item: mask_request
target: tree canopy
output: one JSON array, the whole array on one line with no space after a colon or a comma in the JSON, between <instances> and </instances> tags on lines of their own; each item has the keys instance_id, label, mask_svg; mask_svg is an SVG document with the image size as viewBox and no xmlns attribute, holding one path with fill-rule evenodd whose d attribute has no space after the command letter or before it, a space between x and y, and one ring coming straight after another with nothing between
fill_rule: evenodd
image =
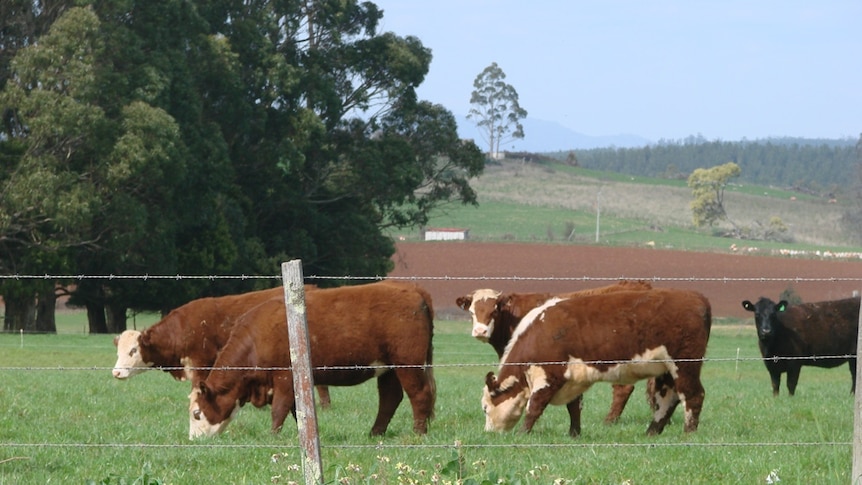
<instances>
[{"instance_id":1,"label":"tree canopy","mask_svg":"<svg viewBox=\"0 0 862 485\"><path fill-rule=\"evenodd\" d=\"M722 165L709 168L697 168L688 179L688 185L692 190L693 200L691 204L694 226L712 226L718 221L729 221L724 204L724 191L730 180L739 176L742 170L736 163L729 162Z\"/></svg>"},{"instance_id":2,"label":"tree canopy","mask_svg":"<svg viewBox=\"0 0 862 485\"><path fill-rule=\"evenodd\" d=\"M226 275L277 275L280 261L301 258L307 275L384 275L390 270L394 244L383 232L385 228L424 225L433 209L450 202L477 203L468 179L481 173L484 158L476 144L458 139L455 119L445 108L416 98L415 90L428 72L432 54L417 38L378 30L383 12L370 2L331 0L245 3L162 0L144 1L55 2L48 8L39 1L10 0L16 4L14 28L0 30L0 46L15 46L14 55L0 56L0 112L5 114L0 146L0 269L3 273L108 275L185 274ZM185 280L180 282L119 278L24 284L3 281L0 293L23 306L17 317L7 314L5 328L31 328L26 306L73 282L72 301L87 307L92 332L124 330L126 311L165 311L196 297L252 289L242 280Z\"/></svg>"},{"instance_id":3,"label":"tree canopy","mask_svg":"<svg viewBox=\"0 0 862 485\"><path fill-rule=\"evenodd\" d=\"M489 148L489 156L500 152L500 147L503 143L516 139L521 139L525 136L523 126L519 121L527 116L527 111L520 106L518 93L513 86L505 82L506 75L500 67L494 62L483 70L474 80L474 89L472 93L470 102L472 106L468 114L468 118L476 122Z\"/></svg>"}]
</instances>

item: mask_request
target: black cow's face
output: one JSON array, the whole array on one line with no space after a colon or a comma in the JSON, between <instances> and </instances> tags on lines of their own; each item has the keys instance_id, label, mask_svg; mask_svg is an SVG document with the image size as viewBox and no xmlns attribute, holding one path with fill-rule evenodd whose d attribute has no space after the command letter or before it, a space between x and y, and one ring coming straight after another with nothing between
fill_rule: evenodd
<instances>
[{"instance_id":1,"label":"black cow's face","mask_svg":"<svg viewBox=\"0 0 862 485\"><path fill-rule=\"evenodd\" d=\"M754 313L756 326L758 337L761 341L768 341L772 339L777 331L780 327L780 322L778 319L778 314L785 311L788 305L787 301L781 299L777 304L768 298L762 297L754 304L747 300L743 301L742 305L745 309Z\"/></svg>"}]
</instances>

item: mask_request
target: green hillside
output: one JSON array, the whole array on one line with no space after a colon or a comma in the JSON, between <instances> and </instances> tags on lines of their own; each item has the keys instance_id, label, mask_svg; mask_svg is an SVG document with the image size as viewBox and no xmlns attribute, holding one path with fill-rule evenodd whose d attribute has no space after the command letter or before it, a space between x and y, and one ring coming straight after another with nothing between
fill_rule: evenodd
<instances>
[{"instance_id":1,"label":"green hillside","mask_svg":"<svg viewBox=\"0 0 862 485\"><path fill-rule=\"evenodd\" d=\"M764 250L784 248L811 251L854 251L860 248L845 231L841 221L845 213L852 208L852 200L830 200L780 188L743 184L732 185L726 190L725 203L728 215L738 226L751 227L753 234L777 216L788 228L784 242L734 239L719 236L729 227L695 228L691 221L691 193L685 181L632 176L573 167L560 163L532 163L510 160L487 165L484 175L470 182L478 193L479 207L449 205L432 217L428 227L455 227L469 229L470 240L596 244L598 228L598 243L609 245L640 245L689 250L727 250L734 244L737 248L755 246ZM393 233L400 239L417 240L421 238L421 231Z\"/></svg>"}]
</instances>

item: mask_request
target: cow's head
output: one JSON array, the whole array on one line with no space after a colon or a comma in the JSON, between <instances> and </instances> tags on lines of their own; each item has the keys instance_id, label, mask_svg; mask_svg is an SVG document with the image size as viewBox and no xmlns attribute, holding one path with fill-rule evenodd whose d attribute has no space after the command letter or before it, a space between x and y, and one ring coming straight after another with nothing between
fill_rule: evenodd
<instances>
[{"instance_id":1,"label":"cow's head","mask_svg":"<svg viewBox=\"0 0 862 485\"><path fill-rule=\"evenodd\" d=\"M495 321L498 316L498 305L501 292L489 289L481 289L473 292L472 294L457 298L455 303L462 309L471 313L472 321L472 336L484 342L488 341L493 333Z\"/></svg>"},{"instance_id":2,"label":"cow's head","mask_svg":"<svg viewBox=\"0 0 862 485\"><path fill-rule=\"evenodd\" d=\"M762 341L768 341L772 339L780 327L781 324L778 318L778 314L785 311L788 307L788 302L784 300L779 301L777 304L768 298L762 297L754 304L747 300L742 302L742 306L747 310L754 313L755 321L758 337Z\"/></svg>"},{"instance_id":3,"label":"cow's head","mask_svg":"<svg viewBox=\"0 0 862 485\"><path fill-rule=\"evenodd\" d=\"M134 330L127 330L114 338L114 344L117 348L117 360L112 372L113 376L118 379L126 379L151 368L153 363L146 363L141 356L140 349L140 344L141 332Z\"/></svg>"},{"instance_id":4,"label":"cow's head","mask_svg":"<svg viewBox=\"0 0 862 485\"><path fill-rule=\"evenodd\" d=\"M219 395L202 381L197 388L193 388L189 396L189 440L204 436L208 437L221 433L233 418L240 407L239 402L234 401L233 406L228 405L222 406L224 399L220 399L224 394Z\"/></svg>"},{"instance_id":5,"label":"cow's head","mask_svg":"<svg viewBox=\"0 0 862 485\"><path fill-rule=\"evenodd\" d=\"M518 378L510 375L501 382L490 371L486 376L486 384L483 390L482 407L486 418L485 431L504 431L513 429L520 419L527 404L529 392L527 387L519 384Z\"/></svg>"}]
</instances>

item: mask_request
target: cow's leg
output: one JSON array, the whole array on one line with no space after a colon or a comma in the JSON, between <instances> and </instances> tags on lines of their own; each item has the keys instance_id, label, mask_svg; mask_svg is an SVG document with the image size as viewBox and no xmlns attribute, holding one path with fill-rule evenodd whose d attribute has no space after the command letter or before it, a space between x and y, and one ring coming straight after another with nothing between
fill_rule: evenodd
<instances>
[{"instance_id":1,"label":"cow's leg","mask_svg":"<svg viewBox=\"0 0 862 485\"><path fill-rule=\"evenodd\" d=\"M331 400L329 391L328 386L316 386L317 391L320 399L320 404L322 408L327 409L331 406Z\"/></svg>"},{"instance_id":2,"label":"cow's leg","mask_svg":"<svg viewBox=\"0 0 862 485\"><path fill-rule=\"evenodd\" d=\"M581 432L581 413L583 405L583 396L581 395L574 400L570 402L566 405L570 418L570 424L569 435L574 438L579 436Z\"/></svg>"},{"instance_id":3,"label":"cow's leg","mask_svg":"<svg viewBox=\"0 0 862 485\"><path fill-rule=\"evenodd\" d=\"M787 374L787 385L790 396L794 396L795 392L798 382L801 371L801 365L792 364L788 367Z\"/></svg>"},{"instance_id":4,"label":"cow's leg","mask_svg":"<svg viewBox=\"0 0 862 485\"><path fill-rule=\"evenodd\" d=\"M699 423L699 416L701 412L705 396L705 392L700 377L700 365L693 365L681 366L678 372L678 376L674 383L678 397L682 401L684 410L684 432L692 432L697 430Z\"/></svg>"},{"instance_id":5,"label":"cow's leg","mask_svg":"<svg viewBox=\"0 0 862 485\"><path fill-rule=\"evenodd\" d=\"M428 422L433 416L433 411L436 397L433 380L433 375L423 369L414 367L396 368L395 373L402 388L407 395L412 407L414 422L413 429L416 434L423 434L427 433Z\"/></svg>"},{"instance_id":6,"label":"cow's leg","mask_svg":"<svg viewBox=\"0 0 862 485\"><path fill-rule=\"evenodd\" d=\"M654 393L654 400L656 403L653 419L647 431L647 435L656 435L661 433L669 421L675 409L680 401L679 396L676 390L674 381L670 374L666 373L656 378Z\"/></svg>"},{"instance_id":7,"label":"cow's leg","mask_svg":"<svg viewBox=\"0 0 862 485\"><path fill-rule=\"evenodd\" d=\"M773 392L773 396L778 396L780 387L781 375L781 371L772 368L768 368L770 376L772 387Z\"/></svg>"},{"instance_id":8,"label":"cow's leg","mask_svg":"<svg viewBox=\"0 0 862 485\"><path fill-rule=\"evenodd\" d=\"M537 420L542 414L550 402L554 395L559 390L559 386L545 385L545 386L534 390L531 394L527 405L526 414L523 426L523 430L529 433Z\"/></svg>"},{"instance_id":9,"label":"cow's leg","mask_svg":"<svg viewBox=\"0 0 862 485\"><path fill-rule=\"evenodd\" d=\"M613 385L613 398L611 407L604 421L607 424L613 424L618 420L626 405L634 389L634 385Z\"/></svg>"},{"instance_id":10,"label":"cow's leg","mask_svg":"<svg viewBox=\"0 0 862 485\"><path fill-rule=\"evenodd\" d=\"M276 375L273 380L274 387L273 387L271 415L272 423L271 429L273 433L278 433L281 429L288 413L292 414L295 420L296 416L295 397L293 386L292 376L289 375L285 377Z\"/></svg>"},{"instance_id":11,"label":"cow's leg","mask_svg":"<svg viewBox=\"0 0 862 485\"><path fill-rule=\"evenodd\" d=\"M851 389L851 393L855 394L856 380L856 371L857 359L853 358L848 360L852 379Z\"/></svg>"},{"instance_id":12,"label":"cow's leg","mask_svg":"<svg viewBox=\"0 0 862 485\"><path fill-rule=\"evenodd\" d=\"M388 371L378 377L377 380L379 403L378 412L376 419L370 433L372 436L383 435L385 432L398 406L403 398L403 389L394 371Z\"/></svg>"}]
</instances>

